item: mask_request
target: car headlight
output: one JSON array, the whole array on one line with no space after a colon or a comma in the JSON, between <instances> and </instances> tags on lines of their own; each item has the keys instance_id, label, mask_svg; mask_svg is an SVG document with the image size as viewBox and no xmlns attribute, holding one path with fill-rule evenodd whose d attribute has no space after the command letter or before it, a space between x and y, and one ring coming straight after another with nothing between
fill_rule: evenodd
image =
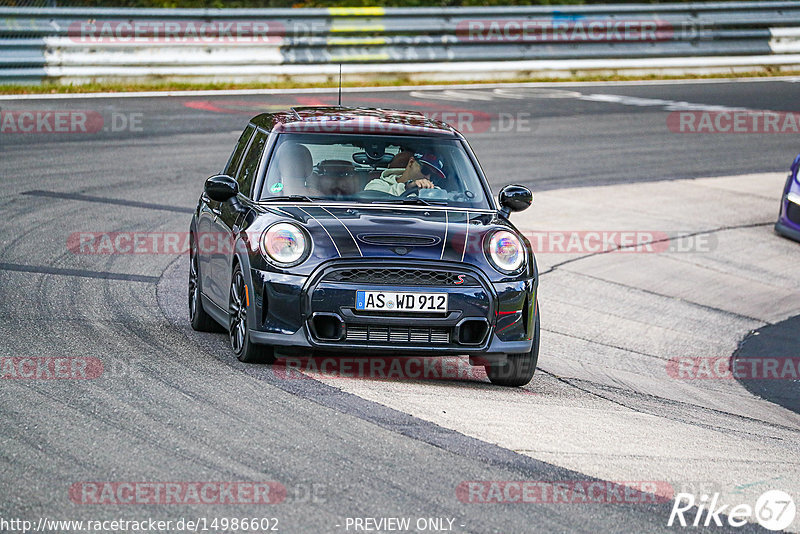
<instances>
[{"instance_id":1,"label":"car headlight","mask_svg":"<svg viewBox=\"0 0 800 534\"><path fill-rule=\"evenodd\" d=\"M265 254L272 262L281 267L290 267L301 263L307 256L310 243L310 239L306 236L305 232L295 225L290 223L276 223L269 227L264 233L262 237L262 249Z\"/></svg>"},{"instance_id":2,"label":"car headlight","mask_svg":"<svg viewBox=\"0 0 800 534\"><path fill-rule=\"evenodd\" d=\"M486 252L487 257L496 269L505 273L512 273L518 271L524 264L526 252L520 239L512 232L504 230L500 230L495 232L491 235L487 245Z\"/></svg>"}]
</instances>

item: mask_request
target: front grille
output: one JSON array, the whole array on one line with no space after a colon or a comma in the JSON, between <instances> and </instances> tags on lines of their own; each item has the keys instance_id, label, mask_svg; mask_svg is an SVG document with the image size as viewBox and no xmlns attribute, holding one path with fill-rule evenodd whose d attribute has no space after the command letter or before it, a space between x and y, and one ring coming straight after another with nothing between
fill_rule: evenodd
<instances>
[{"instance_id":1,"label":"front grille","mask_svg":"<svg viewBox=\"0 0 800 534\"><path fill-rule=\"evenodd\" d=\"M384 326L362 325L347 325L345 341L389 343L396 344L412 344L416 345L429 344L448 344L450 340L450 328L427 328L396 326Z\"/></svg>"},{"instance_id":2,"label":"front grille","mask_svg":"<svg viewBox=\"0 0 800 534\"><path fill-rule=\"evenodd\" d=\"M795 224L800 224L800 206L792 202L787 202L787 209L786 213L789 220Z\"/></svg>"},{"instance_id":3,"label":"front grille","mask_svg":"<svg viewBox=\"0 0 800 534\"><path fill-rule=\"evenodd\" d=\"M327 281L344 282L360 284L406 286L480 286L478 280L473 276L460 273L413 268L348 268L334 271L326 275L322 280Z\"/></svg>"}]
</instances>

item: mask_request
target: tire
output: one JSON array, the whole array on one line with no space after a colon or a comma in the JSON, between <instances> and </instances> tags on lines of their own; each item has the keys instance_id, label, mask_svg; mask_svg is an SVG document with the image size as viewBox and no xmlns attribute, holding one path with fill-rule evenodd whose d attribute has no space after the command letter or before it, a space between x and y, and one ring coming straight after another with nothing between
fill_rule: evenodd
<instances>
[{"instance_id":1,"label":"tire","mask_svg":"<svg viewBox=\"0 0 800 534\"><path fill-rule=\"evenodd\" d=\"M538 304L537 301L532 349L529 353L519 354L508 354L507 359L505 364L497 365L486 365L485 370L492 384L501 386L516 387L524 386L530 382L534 375L538 361L540 338L540 328Z\"/></svg>"},{"instance_id":2,"label":"tire","mask_svg":"<svg viewBox=\"0 0 800 534\"><path fill-rule=\"evenodd\" d=\"M250 339L248 332L247 315L248 301L246 285L241 267L237 262L231 281L229 305L229 337L233 351L241 362L248 363L272 363L276 360L272 347L253 343Z\"/></svg>"},{"instance_id":3,"label":"tire","mask_svg":"<svg viewBox=\"0 0 800 534\"><path fill-rule=\"evenodd\" d=\"M218 332L222 329L219 324L205 311L202 304L199 267L197 255L197 246L194 239L194 234L190 238L190 259L188 297L190 324L195 331L206 332Z\"/></svg>"}]
</instances>

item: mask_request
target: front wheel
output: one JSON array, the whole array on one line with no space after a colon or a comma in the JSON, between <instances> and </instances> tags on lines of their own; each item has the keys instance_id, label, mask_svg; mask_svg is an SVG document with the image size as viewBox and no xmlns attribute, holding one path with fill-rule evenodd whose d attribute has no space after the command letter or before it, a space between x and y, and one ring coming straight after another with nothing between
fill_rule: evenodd
<instances>
[{"instance_id":1,"label":"front wheel","mask_svg":"<svg viewBox=\"0 0 800 534\"><path fill-rule=\"evenodd\" d=\"M273 363L275 359L273 349L269 346L252 343L249 336L247 318L247 312L249 305L249 295L242 271L241 266L237 264L234 270L231 283L229 307L229 335L232 348L238 359L245 363Z\"/></svg>"},{"instance_id":2,"label":"front wheel","mask_svg":"<svg viewBox=\"0 0 800 534\"><path fill-rule=\"evenodd\" d=\"M505 364L494 364L485 366L486 373L492 384L503 386L515 387L524 386L530 382L535 372L538 360L540 331L539 312L537 302L536 309L536 314L532 347L530 352L522 354L508 354Z\"/></svg>"}]
</instances>

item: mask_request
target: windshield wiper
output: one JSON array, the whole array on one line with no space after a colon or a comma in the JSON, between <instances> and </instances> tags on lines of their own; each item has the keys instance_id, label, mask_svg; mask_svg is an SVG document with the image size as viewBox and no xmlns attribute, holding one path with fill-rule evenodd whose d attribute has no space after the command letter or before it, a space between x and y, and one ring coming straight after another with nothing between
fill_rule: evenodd
<instances>
[{"instance_id":1,"label":"windshield wiper","mask_svg":"<svg viewBox=\"0 0 800 534\"><path fill-rule=\"evenodd\" d=\"M437 200L428 200L416 197L411 198L406 198L394 200L374 200L370 203L381 204L398 204L398 202L404 204L415 205L438 206L446 206L448 202Z\"/></svg>"},{"instance_id":2,"label":"windshield wiper","mask_svg":"<svg viewBox=\"0 0 800 534\"><path fill-rule=\"evenodd\" d=\"M268 197L262 199L258 202L286 201L293 201L314 202L315 200L314 198L304 195L286 195L288 196L274 197Z\"/></svg>"},{"instance_id":3,"label":"windshield wiper","mask_svg":"<svg viewBox=\"0 0 800 534\"><path fill-rule=\"evenodd\" d=\"M417 197L412 198L406 198L401 201L405 204L418 204L430 206L434 205L441 206L447 206L447 201L438 200L432 199L425 199Z\"/></svg>"}]
</instances>

